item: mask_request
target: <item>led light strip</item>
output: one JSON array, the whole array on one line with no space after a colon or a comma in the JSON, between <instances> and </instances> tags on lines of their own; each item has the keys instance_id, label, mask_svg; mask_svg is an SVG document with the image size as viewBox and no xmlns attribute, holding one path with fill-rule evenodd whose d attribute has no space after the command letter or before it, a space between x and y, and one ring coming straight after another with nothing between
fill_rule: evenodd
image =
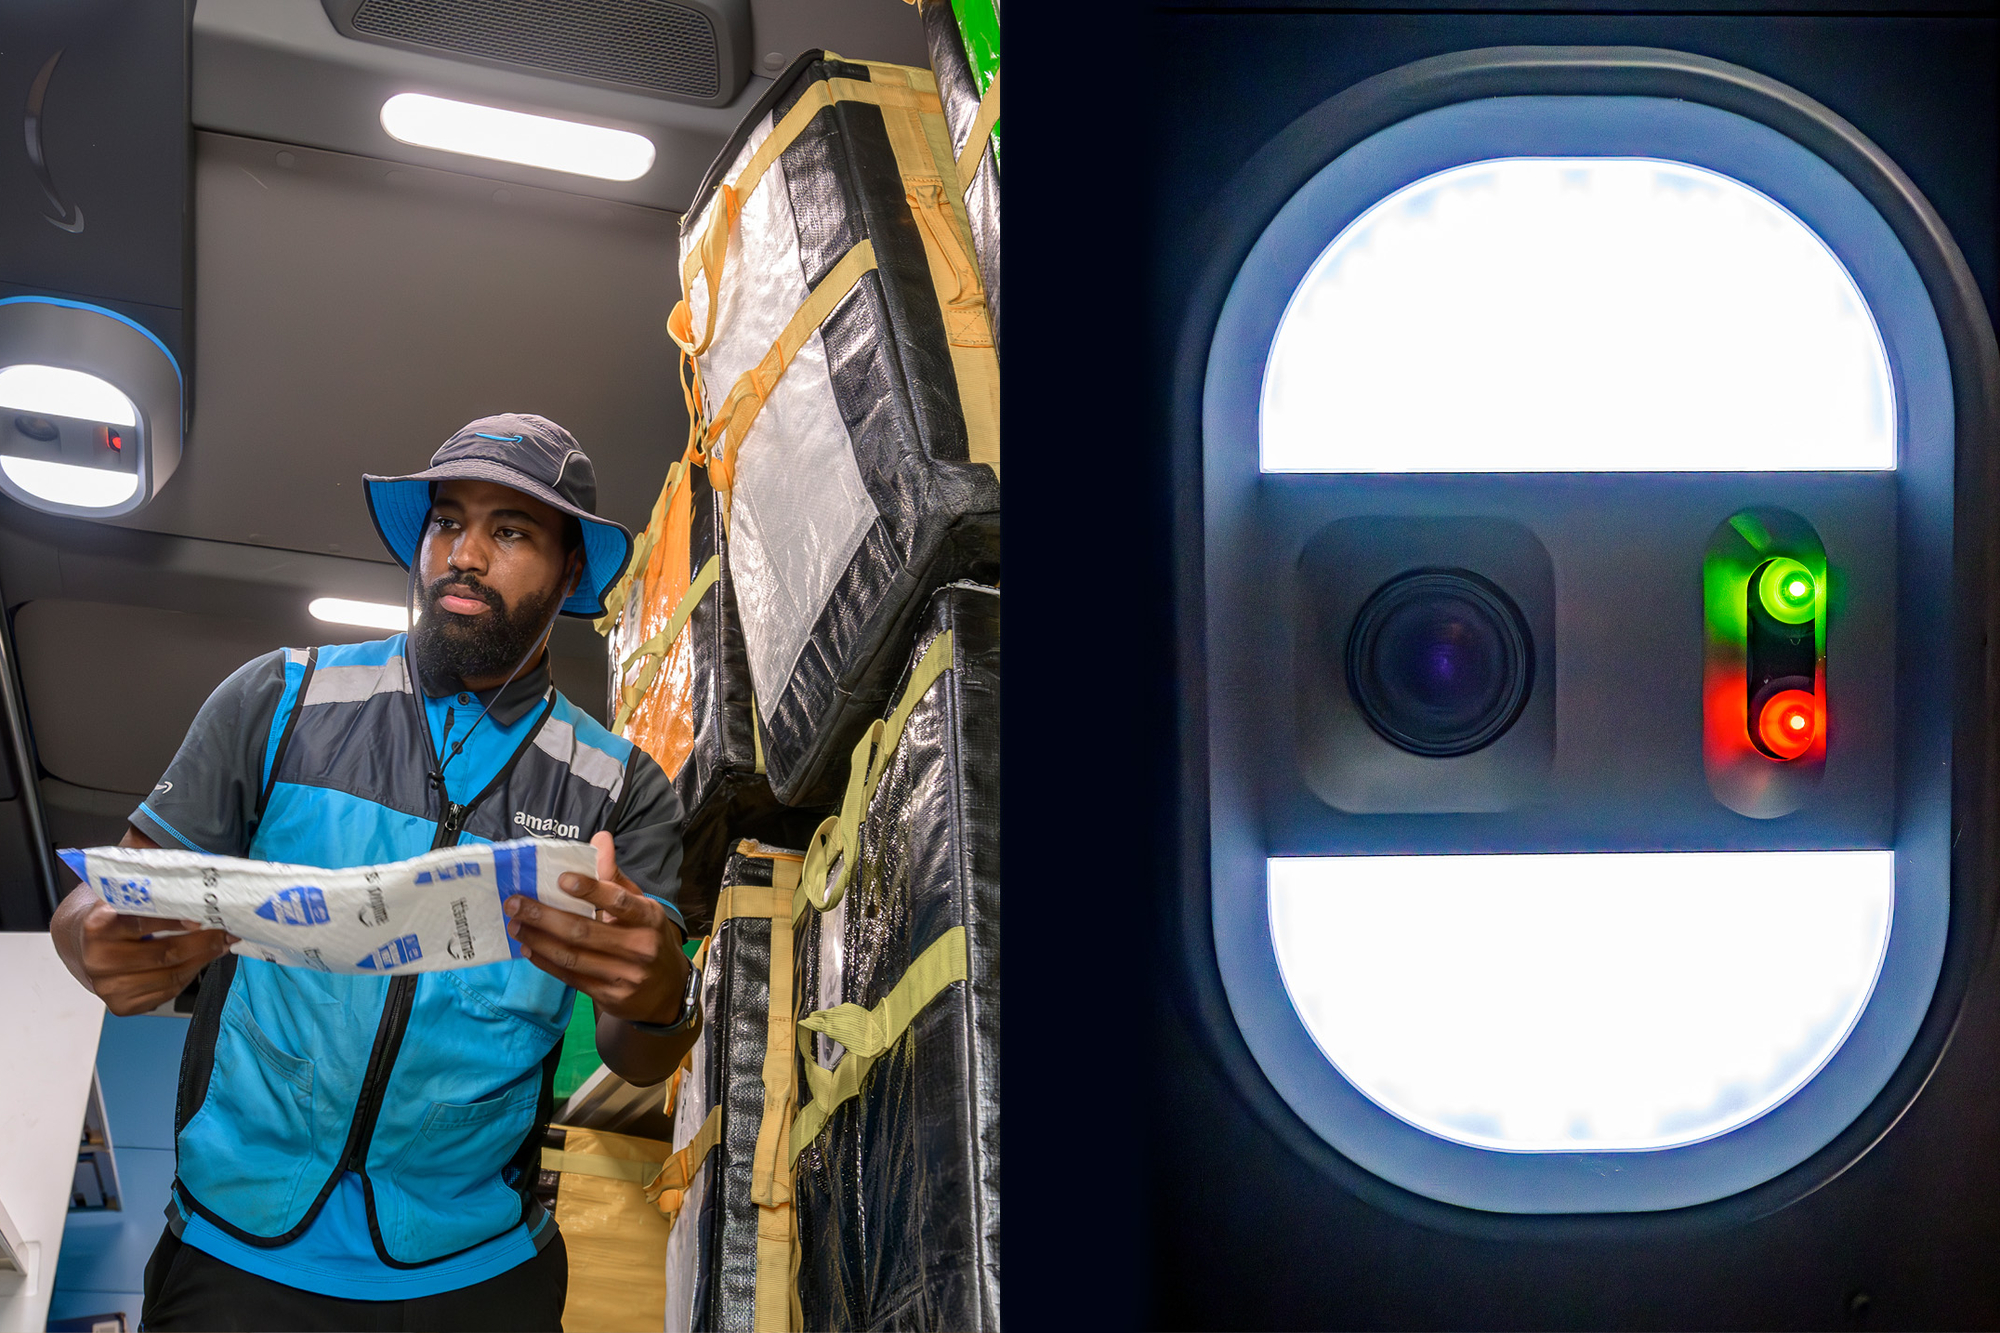
<instances>
[{"instance_id":1,"label":"led light strip","mask_svg":"<svg viewBox=\"0 0 2000 1333\"><path fill-rule=\"evenodd\" d=\"M655 160L655 146L645 136L628 131L415 93L400 93L386 100L379 116L386 133L403 143L540 168L617 181L637 180L650 170Z\"/></svg>"},{"instance_id":2,"label":"led light strip","mask_svg":"<svg viewBox=\"0 0 2000 1333\"><path fill-rule=\"evenodd\" d=\"M1282 858L1268 860L1270 922L1281 974L1295 1009L1320 1049L1350 1083L1384 1109L1430 1134L1469 1146L1515 1152L1641 1151L1686 1145L1737 1129L1784 1101L1814 1076L1845 1040L1872 993L1890 937L1896 858L1892 851L1824 851Z\"/></svg>"},{"instance_id":3,"label":"led light strip","mask_svg":"<svg viewBox=\"0 0 2000 1333\"><path fill-rule=\"evenodd\" d=\"M308 606L309 614L322 621L395 631L407 630L409 626L408 610L400 606L329 597L312 599Z\"/></svg>"}]
</instances>

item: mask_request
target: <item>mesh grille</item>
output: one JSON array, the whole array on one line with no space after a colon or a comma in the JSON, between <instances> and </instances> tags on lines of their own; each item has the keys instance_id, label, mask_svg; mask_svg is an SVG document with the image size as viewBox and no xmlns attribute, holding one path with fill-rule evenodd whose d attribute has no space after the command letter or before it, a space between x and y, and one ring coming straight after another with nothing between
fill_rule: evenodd
<instances>
[{"instance_id":1,"label":"mesh grille","mask_svg":"<svg viewBox=\"0 0 2000 1333\"><path fill-rule=\"evenodd\" d=\"M716 39L709 17L697 10L662 0L365 0L351 20L355 29L375 37L448 50L686 97L710 98L721 91Z\"/></svg>"}]
</instances>

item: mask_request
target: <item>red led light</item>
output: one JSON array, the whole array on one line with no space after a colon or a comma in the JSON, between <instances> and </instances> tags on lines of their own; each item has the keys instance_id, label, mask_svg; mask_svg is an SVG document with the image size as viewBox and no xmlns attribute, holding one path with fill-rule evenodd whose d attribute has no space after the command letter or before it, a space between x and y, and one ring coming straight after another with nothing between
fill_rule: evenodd
<instances>
[{"instance_id":1,"label":"red led light","mask_svg":"<svg viewBox=\"0 0 2000 1333\"><path fill-rule=\"evenodd\" d=\"M1796 759L1807 752L1819 737L1823 720L1822 707L1813 693L1797 689L1780 691L1764 703L1757 719L1757 736L1766 751L1782 760Z\"/></svg>"}]
</instances>

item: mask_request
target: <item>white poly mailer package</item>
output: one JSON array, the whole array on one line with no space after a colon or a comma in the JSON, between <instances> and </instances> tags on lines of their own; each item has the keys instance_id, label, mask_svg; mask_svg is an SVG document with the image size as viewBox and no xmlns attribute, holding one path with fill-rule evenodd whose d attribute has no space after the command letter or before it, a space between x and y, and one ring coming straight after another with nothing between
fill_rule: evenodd
<instances>
[{"instance_id":1,"label":"white poly mailer package","mask_svg":"<svg viewBox=\"0 0 2000 1333\"><path fill-rule=\"evenodd\" d=\"M517 894L578 915L593 915L594 906L559 889L558 877L567 871L594 877L597 853L589 844L531 837L497 844L459 844L393 864L333 870L203 854L184 850L107 847L59 852L66 863L107 902L124 914L196 921L239 937L231 952L274 963L355 975L399 975L482 965L520 956L519 944L506 933L503 903Z\"/></svg>"}]
</instances>

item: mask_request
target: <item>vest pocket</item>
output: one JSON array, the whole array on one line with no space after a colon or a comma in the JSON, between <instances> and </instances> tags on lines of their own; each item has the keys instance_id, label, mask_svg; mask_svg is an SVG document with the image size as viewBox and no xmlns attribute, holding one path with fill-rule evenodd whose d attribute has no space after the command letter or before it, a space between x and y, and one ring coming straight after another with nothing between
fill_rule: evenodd
<instances>
[{"instance_id":1,"label":"vest pocket","mask_svg":"<svg viewBox=\"0 0 2000 1333\"><path fill-rule=\"evenodd\" d=\"M295 1226L302 1211L297 1198L302 1179L314 1160L314 1069L311 1061L281 1050L260 1028L240 996L232 995L224 1008L216 1037L211 1089L227 1089L227 1096L209 1095L178 1135L178 1175L195 1200L241 1230L256 1236L275 1237Z\"/></svg>"},{"instance_id":2,"label":"vest pocket","mask_svg":"<svg viewBox=\"0 0 2000 1333\"><path fill-rule=\"evenodd\" d=\"M502 1181L500 1172L518 1149L534 1118L540 1093L540 1078L534 1075L502 1094L471 1103L432 1102L419 1130L384 1176L370 1170L386 1247L401 1262L423 1262L462 1250L502 1233L521 1219L521 1195Z\"/></svg>"},{"instance_id":3,"label":"vest pocket","mask_svg":"<svg viewBox=\"0 0 2000 1333\"><path fill-rule=\"evenodd\" d=\"M545 1051L551 1040L560 1041L569 1019L569 987L525 960L509 960L488 965L438 973L460 994L460 1004L476 1013L501 1017L521 1026L528 1043L521 1049Z\"/></svg>"}]
</instances>

